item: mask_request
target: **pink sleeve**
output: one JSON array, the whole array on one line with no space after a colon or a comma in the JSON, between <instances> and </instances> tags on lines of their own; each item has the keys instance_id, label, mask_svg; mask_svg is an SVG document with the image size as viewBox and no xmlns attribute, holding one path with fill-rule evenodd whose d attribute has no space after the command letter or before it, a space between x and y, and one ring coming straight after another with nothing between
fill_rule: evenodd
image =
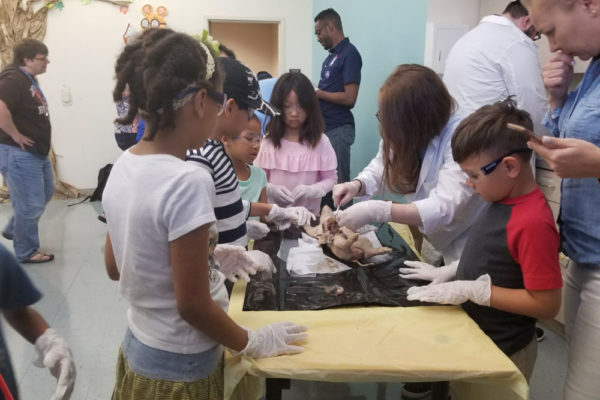
<instances>
[{"instance_id":1,"label":"pink sleeve","mask_svg":"<svg viewBox=\"0 0 600 400\"><path fill-rule=\"evenodd\" d=\"M334 185L337 183L337 171L338 170L334 169L332 170L324 171L320 171L319 174L319 181L315 184L320 184L324 189L326 193L332 190Z\"/></svg>"}]
</instances>

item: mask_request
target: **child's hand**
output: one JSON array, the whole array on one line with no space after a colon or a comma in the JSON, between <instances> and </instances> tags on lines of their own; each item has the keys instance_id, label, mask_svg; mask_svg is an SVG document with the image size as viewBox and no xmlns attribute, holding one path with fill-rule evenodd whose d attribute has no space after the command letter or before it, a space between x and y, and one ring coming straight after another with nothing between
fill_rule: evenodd
<instances>
[{"instance_id":1,"label":"child's hand","mask_svg":"<svg viewBox=\"0 0 600 400\"><path fill-rule=\"evenodd\" d=\"M298 185L292 193L292 195L294 202L298 202L299 200L306 199L322 198L326 193L322 185L318 184L311 185Z\"/></svg>"},{"instance_id":2,"label":"child's hand","mask_svg":"<svg viewBox=\"0 0 600 400\"><path fill-rule=\"evenodd\" d=\"M280 185L272 184L268 183L266 189L267 187L267 194L268 202L279 205L284 207L290 205L294 202L294 198L291 191L287 187Z\"/></svg>"},{"instance_id":3,"label":"child's hand","mask_svg":"<svg viewBox=\"0 0 600 400\"><path fill-rule=\"evenodd\" d=\"M269 227L265 224L259 221L250 219L246 221L246 226L248 238L254 240L258 240L264 238L270 231Z\"/></svg>"},{"instance_id":4,"label":"child's hand","mask_svg":"<svg viewBox=\"0 0 600 400\"><path fill-rule=\"evenodd\" d=\"M455 277L458 264L458 260L450 264L444 266L438 267L422 262L416 261L405 261L404 264L410 268L400 268L400 277L407 279L429 281L433 284L441 283L450 281Z\"/></svg>"},{"instance_id":5,"label":"child's hand","mask_svg":"<svg viewBox=\"0 0 600 400\"><path fill-rule=\"evenodd\" d=\"M250 275L256 274L257 270L252 259L248 256L247 251L243 246L227 244L220 244L215 247L214 256L219 265L219 271L223 273L228 280L235 283L239 278L249 283L250 279Z\"/></svg>"},{"instance_id":6,"label":"child's hand","mask_svg":"<svg viewBox=\"0 0 600 400\"><path fill-rule=\"evenodd\" d=\"M408 289L407 300L416 300L444 304L459 305L469 300L477 304L490 307L491 289L491 280L490 275L486 274L481 276L476 281L467 281L461 280L418 287L414 286Z\"/></svg>"},{"instance_id":7,"label":"child's hand","mask_svg":"<svg viewBox=\"0 0 600 400\"><path fill-rule=\"evenodd\" d=\"M299 226L304 226L316 217L309 210L304 207L295 207L281 208L274 204L273 204L271 209L267 216L268 219L276 224L279 230L286 230L293 222Z\"/></svg>"},{"instance_id":8,"label":"child's hand","mask_svg":"<svg viewBox=\"0 0 600 400\"><path fill-rule=\"evenodd\" d=\"M38 357L34 364L39 367L47 367L57 380L57 386L56 391L51 400L65 400L70 398L75 383L76 371L71 352L65 340L60 336L52 328L48 328L43 334L36 339L35 343L35 347Z\"/></svg>"},{"instance_id":9,"label":"child's hand","mask_svg":"<svg viewBox=\"0 0 600 400\"><path fill-rule=\"evenodd\" d=\"M295 354L304 351L303 347L291 344L307 338L306 330L306 326L297 325L290 322L279 322L264 326L254 331L247 329L248 333L248 345L239 353L250 357L257 358L271 357L283 354Z\"/></svg>"}]
</instances>

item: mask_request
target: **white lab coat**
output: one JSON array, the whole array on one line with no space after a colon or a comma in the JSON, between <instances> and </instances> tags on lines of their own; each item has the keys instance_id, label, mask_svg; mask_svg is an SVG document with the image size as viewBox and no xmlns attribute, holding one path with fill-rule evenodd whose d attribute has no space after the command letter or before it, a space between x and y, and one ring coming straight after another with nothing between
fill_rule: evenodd
<instances>
[{"instance_id":1,"label":"white lab coat","mask_svg":"<svg viewBox=\"0 0 600 400\"><path fill-rule=\"evenodd\" d=\"M466 175L452 158L451 141L453 133L461 118L454 114L440 134L431 141L426 149L415 192L405 196L408 201L413 203L418 209L423 225L420 229L437 251L441 252L446 264L459 259L465 244L471 226L482 210L486 207L486 203L466 185ZM376 156L363 170L357 177L364 184L366 199L383 191L383 144L380 140L379 150Z\"/></svg>"}]
</instances>

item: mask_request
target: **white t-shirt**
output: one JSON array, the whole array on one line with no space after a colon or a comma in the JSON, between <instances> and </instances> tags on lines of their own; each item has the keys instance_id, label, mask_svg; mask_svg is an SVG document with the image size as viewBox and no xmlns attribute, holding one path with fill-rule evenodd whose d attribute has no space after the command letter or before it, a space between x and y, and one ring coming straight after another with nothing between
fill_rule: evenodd
<instances>
[{"instance_id":1,"label":"white t-shirt","mask_svg":"<svg viewBox=\"0 0 600 400\"><path fill-rule=\"evenodd\" d=\"M153 348L178 353L189 354L202 352L216 345L214 341L182 319L177 309L170 258L170 242L204 225L209 224L209 248L213 250L217 240L217 233L213 209L214 189L212 178L207 171L170 155L135 155L126 150L114 165L103 194L103 203L116 262L120 273L120 292L129 301L128 324L135 337L143 343ZM224 283L224 276L211 265L209 273L211 297L225 310L228 306L228 298Z\"/></svg>"},{"instance_id":2,"label":"white t-shirt","mask_svg":"<svg viewBox=\"0 0 600 400\"><path fill-rule=\"evenodd\" d=\"M503 16L491 15L482 19L479 25L460 38L453 47L448 56L443 76L443 80L451 95L457 102L462 114L467 116L482 106L504 100L510 95L513 95L518 107L530 113L537 132L545 131L541 122L548 108L548 103L542 79L537 45L528 37L511 21Z\"/></svg>"}]
</instances>

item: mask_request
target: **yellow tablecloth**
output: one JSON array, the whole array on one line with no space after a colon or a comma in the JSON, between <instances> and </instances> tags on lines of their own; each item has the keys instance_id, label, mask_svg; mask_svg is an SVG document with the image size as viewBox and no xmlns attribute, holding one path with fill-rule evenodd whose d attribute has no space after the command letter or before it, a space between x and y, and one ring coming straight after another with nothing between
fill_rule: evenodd
<instances>
[{"instance_id":1,"label":"yellow tablecloth","mask_svg":"<svg viewBox=\"0 0 600 400\"><path fill-rule=\"evenodd\" d=\"M451 390L456 399L498 400L527 399L529 390L525 379L516 367L459 307L438 306L428 307L356 307L311 311L242 311L246 285L242 281L234 286L228 313L240 325L253 329L277 321L290 321L308 326L309 338L302 344L306 350L301 354L255 360L243 357L232 357L227 353L225 359L225 399L259 399L263 377L339 382L382 382L451 381Z\"/></svg>"}]
</instances>

